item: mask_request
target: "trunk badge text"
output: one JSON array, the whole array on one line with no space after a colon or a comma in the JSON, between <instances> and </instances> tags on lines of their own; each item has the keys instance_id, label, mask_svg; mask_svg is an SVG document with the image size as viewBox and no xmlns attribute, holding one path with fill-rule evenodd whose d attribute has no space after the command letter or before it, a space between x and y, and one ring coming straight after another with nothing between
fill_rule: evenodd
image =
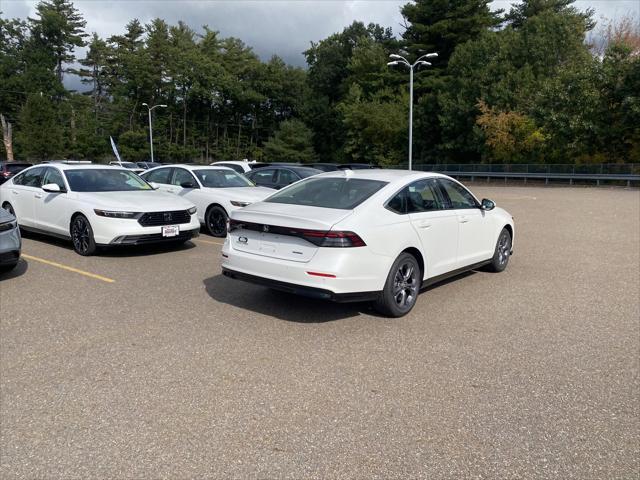
<instances>
[{"instance_id":1,"label":"trunk badge text","mask_svg":"<svg viewBox=\"0 0 640 480\"><path fill-rule=\"evenodd\" d=\"M263 225L263 232L269 232L269 226L267 225Z\"/></svg>"}]
</instances>

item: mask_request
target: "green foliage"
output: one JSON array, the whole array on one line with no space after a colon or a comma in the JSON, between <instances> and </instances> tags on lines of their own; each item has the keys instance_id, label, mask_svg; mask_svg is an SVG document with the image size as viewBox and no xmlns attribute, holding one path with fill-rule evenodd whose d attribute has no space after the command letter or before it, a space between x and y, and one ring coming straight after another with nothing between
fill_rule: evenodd
<instances>
[{"instance_id":1,"label":"green foliage","mask_svg":"<svg viewBox=\"0 0 640 480\"><path fill-rule=\"evenodd\" d=\"M17 150L22 151L22 157L30 160L53 159L63 148L63 128L60 123L60 118L55 104L46 97L36 94L29 96L20 112L18 120L20 127L16 135Z\"/></svg>"},{"instance_id":2,"label":"green foliage","mask_svg":"<svg viewBox=\"0 0 640 480\"><path fill-rule=\"evenodd\" d=\"M316 156L312 144L312 133L306 125L300 120L293 119L284 121L280 124L280 128L275 134L264 146L265 159L268 161L279 162L291 162L310 163L316 160Z\"/></svg>"},{"instance_id":3,"label":"green foliage","mask_svg":"<svg viewBox=\"0 0 640 480\"><path fill-rule=\"evenodd\" d=\"M246 158L286 161L363 161L390 165L406 162L407 148L408 72L404 66L388 67L389 54L401 52L411 61L430 51L439 53L432 66L415 71L414 136L414 162L640 162L640 31L633 21L610 25L598 55L591 53L584 36L593 27L592 10L579 11L572 0L516 0L507 14L489 10L490 0L411 0L401 9L407 27L399 40L388 27L357 22L311 45L305 53L309 69L294 68L276 56L264 62L238 38L225 38L208 26L196 31L180 21L174 26L157 17L146 24L134 19L109 39L86 35L84 20L69 0L42 0L37 4L35 17L26 21L0 18L0 112L13 127L16 159L79 158L102 160L113 158L108 136L116 138L125 160L149 159L148 106L167 105L152 111L155 158L165 161L210 161ZM61 82L65 71L79 76L86 89L80 93L66 90ZM88 46L77 70L70 70L78 46Z\"/></svg>"},{"instance_id":4,"label":"green foliage","mask_svg":"<svg viewBox=\"0 0 640 480\"><path fill-rule=\"evenodd\" d=\"M408 113L408 96L396 94L387 89L379 91L367 100L360 85L354 84L344 102L340 103L340 109L344 117L344 123L347 134L346 153L353 162L373 163L384 165L395 165L405 161L406 151L404 147L407 143Z\"/></svg>"}]
</instances>

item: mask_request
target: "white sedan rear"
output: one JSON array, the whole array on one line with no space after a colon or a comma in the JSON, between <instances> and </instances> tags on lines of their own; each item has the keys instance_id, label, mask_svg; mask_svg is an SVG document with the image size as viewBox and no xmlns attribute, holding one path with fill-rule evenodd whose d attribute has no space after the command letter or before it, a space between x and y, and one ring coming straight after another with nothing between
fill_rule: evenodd
<instances>
[{"instance_id":1,"label":"white sedan rear","mask_svg":"<svg viewBox=\"0 0 640 480\"><path fill-rule=\"evenodd\" d=\"M21 228L59 237L71 239L76 252L82 255L91 255L101 246L166 242L184 242L199 234L199 224L193 203L166 193L155 190L134 173L121 167L98 165L53 163L28 168L5 183L0 188L0 205L15 215Z\"/></svg>"},{"instance_id":2,"label":"white sedan rear","mask_svg":"<svg viewBox=\"0 0 640 480\"><path fill-rule=\"evenodd\" d=\"M480 201L459 182L443 175L429 173L387 170L361 170L327 173L303 180L282 190L263 201L231 213L229 234L223 248L223 273L227 276L299 294L339 301L374 301L379 311L390 316L402 316L412 310L421 287L466 270L485 266L494 271L504 271L512 252L514 225L512 216L488 199Z\"/></svg>"},{"instance_id":3,"label":"white sedan rear","mask_svg":"<svg viewBox=\"0 0 640 480\"><path fill-rule=\"evenodd\" d=\"M276 192L272 188L258 187L244 176L229 168L225 167L194 165L173 165L151 169L140 176L161 190L177 195L194 203L198 209L198 218L210 234L216 237L225 237L227 232L227 220L230 212L264 199Z\"/></svg>"}]
</instances>

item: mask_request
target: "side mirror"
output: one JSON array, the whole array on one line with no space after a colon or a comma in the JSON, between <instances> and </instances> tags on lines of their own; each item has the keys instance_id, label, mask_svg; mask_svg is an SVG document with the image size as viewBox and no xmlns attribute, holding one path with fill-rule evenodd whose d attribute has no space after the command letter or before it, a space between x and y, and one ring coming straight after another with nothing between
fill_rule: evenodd
<instances>
[{"instance_id":1,"label":"side mirror","mask_svg":"<svg viewBox=\"0 0 640 480\"><path fill-rule=\"evenodd\" d=\"M188 189L200 188L192 182L190 181L187 182L184 182L179 185L183 188Z\"/></svg>"},{"instance_id":2,"label":"side mirror","mask_svg":"<svg viewBox=\"0 0 640 480\"><path fill-rule=\"evenodd\" d=\"M59 193L63 192L59 185L52 183L48 184L46 184L41 187L43 191L44 191L48 193Z\"/></svg>"},{"instance_id":3,"label":"side mirror","mask_svg":"<svg viewBox=\"0 0 640 480\"><path fill-rule=\"evenodd\" d=\"M485 211L490 211L494 209L496 205L492 200L486 199L482 199L481 205L481 209Z\"/></svg>"},{"instance_id":4,"label":"side mirror","mask_svg":"<svg viewBox=\"0 0 640 480\"><path fill-rule=\"evenodd\" d=\"M155 190L159 189L159 185L157 183L153 182L148 182L151 187Z\"/></svg>"}]
</instances>

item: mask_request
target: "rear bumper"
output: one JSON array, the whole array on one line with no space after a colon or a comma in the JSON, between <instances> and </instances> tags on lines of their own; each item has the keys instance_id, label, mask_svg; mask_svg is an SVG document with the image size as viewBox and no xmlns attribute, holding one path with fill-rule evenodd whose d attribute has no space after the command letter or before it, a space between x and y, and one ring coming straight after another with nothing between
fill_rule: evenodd
<instances>
[{"instance_id":1,"label":"rear bumper","mask_svg":"<svg viewBox=\"0 0 640 480\"><path fill-rule=\"evenodd\" d=\"M199 229L188 230L180 231L179 235L171 237L163 237L161 233L156 234L134 235L128 235L116 237L109 245L139 245L161 243L170 242L185 241L199 236Z\"/></svg>"},{"instance_id":2,"label":"rear bumper","mask_svg":"<svg viewBox=\"0 0 640 480\"><path fill-rule=\"evenodd\" d=\"M222 272L227 277L263 286L290 293L307 297L334 301L341 303L358 302L373 301L377 296L379 292L366 292L344 293L338 294L325 289L317 288L279 281L257 276L235 271L223 267Z\"/></svg>"}]
</instances>

